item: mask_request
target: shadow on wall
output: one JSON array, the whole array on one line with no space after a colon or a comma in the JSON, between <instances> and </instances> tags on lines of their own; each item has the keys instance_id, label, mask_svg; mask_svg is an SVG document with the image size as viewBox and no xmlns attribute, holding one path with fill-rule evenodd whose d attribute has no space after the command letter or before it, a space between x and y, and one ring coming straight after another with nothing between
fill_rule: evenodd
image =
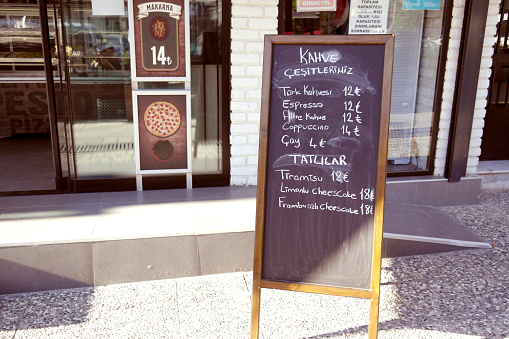
<instances>
[{"instance_id":1,"label":"shadow on wall","mask_svg":"<svg viewBox=\"0 0 509 339\"><path fill-rule=\"evenodd\" d=\"M44 270L37 269L8 260L0 259L0 266L2 270L0 277L0 295L7 294L65 288L74 288L89 287L93 286L92 273L88 274L82 271L80 274L76 274L71 278L63 276L62 272L68 272L73 270L65 265L69 260L56 260ZM46 256L36 252L30 251L33 257L31 262L37 262L37 257L44 261L48 260ZM83 254L78 250L76 250L77 255ZM12 250L9 255L16 255ZM30 252L24 251L25 255ZM19 251L23 251L22 247Z\"/></svg>"}]
</instances>

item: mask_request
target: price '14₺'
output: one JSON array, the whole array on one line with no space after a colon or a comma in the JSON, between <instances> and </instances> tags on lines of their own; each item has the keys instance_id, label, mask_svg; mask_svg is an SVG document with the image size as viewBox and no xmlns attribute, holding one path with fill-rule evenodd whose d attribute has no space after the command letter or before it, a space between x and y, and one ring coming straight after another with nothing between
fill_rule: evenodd
<instances>
[{"instance_id":1,"label":"price '14\u20ba'","mask_svg":"<svg viewBox=\"0 0 509 339\"><path fill-rule=\"evenodd\" d=\"M172 61L171 57L165 55L165 48L164 46L160 46L158 51L155 50L157 50L156 46L152 46L151 48L152 54L152 64L157 66L157 62L160 62L162 66L163 65L171 65Z\"/></svg>"}]
</instances>

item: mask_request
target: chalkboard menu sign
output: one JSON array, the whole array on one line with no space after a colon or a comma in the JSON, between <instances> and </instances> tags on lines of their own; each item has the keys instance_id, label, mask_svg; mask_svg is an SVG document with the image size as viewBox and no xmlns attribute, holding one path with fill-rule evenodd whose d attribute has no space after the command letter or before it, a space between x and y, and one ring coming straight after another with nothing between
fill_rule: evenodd
<instances>
[{"instance_id":1,"label":"chalkboard menu sign","mask_svg":"<svg viewBox=\"0 0 509 339\"><path fill-rule=\"evenodd\" d=\"M257 203L257 216L253 295L254 305L258 288L263 287L361 297L378 300L383 215L392 63L393 37L385 35L367 36L333 36L311 37L266 36L265 45Z\"/></svg>"}]
</instances>

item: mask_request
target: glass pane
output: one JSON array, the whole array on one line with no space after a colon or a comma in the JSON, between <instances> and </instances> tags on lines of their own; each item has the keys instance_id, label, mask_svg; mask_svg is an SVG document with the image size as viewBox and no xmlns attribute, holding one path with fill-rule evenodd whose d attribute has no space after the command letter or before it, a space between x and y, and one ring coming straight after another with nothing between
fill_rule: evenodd
<instances>
[{"instance_id":1,"label":"glass pane","mask_svg":"<svg viewBox=\"0 0 509 339\"><path fill-rule=\"evenodd\" d=\"M77 179L135 177L134 136L130 75L130 62L128 37L128 15L114 16L93 15L91 1L66 1L63 6L63 41L67 58L67 68L69 76L69 97L72 114L72 136L76 167L76 175Z\"/></svg>"},{"instance_id":2,"label":"glass pane","mask_svg":"<svg viewBox=\"0 0 509 339\"><path fill-rule=\"evenodd\" d=\"M66 1L63 12L64 19L63 32L70 86L70 100L72 104L73 137L76 165L76 177L81 178L130 177L135 176L135 165L133 143L134 129L132 117L130 74L130 50L127 38L128 30L127 16L92 16L91 0L86 1ZM214 1L192 1L190 5L191 48L192 138L193 174L215 174L222 173L222 151L221 136L223 132L220 122L222 118L222 109L220 100L222 87L220 46L221 14L221 3ZM162 82L154 83L139 82L139 89L151 88L168 89L182 88L183 84Z\"/></svg>"},{"instance_id":3,"label":"glass pane","mask_svg":"<svg viewBox=\"0 0 509 339\"><path fill-rule=\"evenodd\" d=\"M122 16L96 16L92 15L91 1L81 1L74 3L69 1L69 17L65 24L66 34L66 51L69 62L69 72L74 77L130 77L130 64L128 34L128 20L126 15Z\"/></svg>"},{"instance_id":4,"label":"glass pane","mask_svg":"<svg viewBox=\"0 0 509 339\"><path fill-rule=\"evenodd\" d=\"M434 115L435 89L440 49L442 44L443 0L439 10L403 10L403 0L384 0L388 2L387 25L387 34L395 34L395 47L388 155L389 161L387 171L395 172L429 171L433 121ZM350 10L361 0L338 0L336 12L296 12L295 1L285 0L284 26L283 30L284 34L348 34Z\"/></svg>"},{"instance_id":5,"label":"glass pane","mask_svg":"<svg viewBox=\"0 0 509 339\"><path fill-rule=\"evenodd\" d=\"M21 191L54 190L56 174L50 132L50 119L47 100L42 43L38 5L33 1L27 1L7 2L3 1L0 5L0 165L2 174L0 178L0 191Z\"/></svg>"},{"instance_id":6,"label":"glass pane","mask_svg":"<svg viewBox=\"0 0 509 339\"><path fill-rule=\"evenodd\" d=\"M8 3L0 3L0 78L10 78L37 77L42 79L45 77L40 24L39 15L39 10L37 4L30 4L20 1L16 4Z\"/></svg>"},{"instance_id":7,"label":"glass pane","mask_svg":"<svg viewBox=\"0 0 509 339\"><path fill-rule=\"evenodd\" d=\"M190 1L191 52L192 64L191 68L192 104L192 131L193 153L193 174L215 174L222 173L222 151L221 136L223 132L221 122L223 113L221 103L222 88L227 87L223 82L221 65L222 61L220 48L221 24L221 1Z\"/></svg>"}]
</instances>

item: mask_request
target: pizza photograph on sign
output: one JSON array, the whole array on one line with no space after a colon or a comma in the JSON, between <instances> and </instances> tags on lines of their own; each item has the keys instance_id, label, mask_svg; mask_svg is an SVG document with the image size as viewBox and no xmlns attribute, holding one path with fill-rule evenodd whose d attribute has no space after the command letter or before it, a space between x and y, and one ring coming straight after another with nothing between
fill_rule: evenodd
<instances>
[{"instance_id":1,"label":"pizza photograph on sign","mask_svg":"<svg viewBox=\"0 0 509 339\"><path fill-rule=\"evenodd\" d=\"M132 22L134 29L135 53L135 63L133 71L135 77L188 77L186 64L186 40L187 8L184 0L159 1L155 2L153 1L133 0Z\"/></svg>"},{"instance_id":2,"label":"pizza photograph on sign","mask_svg":"<svg viewBox=\"0 0 509 339\"><path fill-rule=\"evenodd\" d=\"M154 135L160 137L167 137L173 135L178 129L180 125L181 119L180 113L174 105L167 102L161 101L159 102L155 102L149 105L145 111L144 120L145 125L149 132Z\"/></svg>"},{"instance_id":3,"label":"pizza photograph on sign","mask_svg":"<svg viewBox=\"0 0 509 339\"><path fill-rule=\"evenodd\" d=\"M137 114L139 161L139 169L143 171L148 170L163 170L184 169L188 168L188 121L187 117L188 111L187 107L188 101L186 94L178 95L141 95L137 94L136 98L138 110Z\"/></svg>"}]
</instances>

